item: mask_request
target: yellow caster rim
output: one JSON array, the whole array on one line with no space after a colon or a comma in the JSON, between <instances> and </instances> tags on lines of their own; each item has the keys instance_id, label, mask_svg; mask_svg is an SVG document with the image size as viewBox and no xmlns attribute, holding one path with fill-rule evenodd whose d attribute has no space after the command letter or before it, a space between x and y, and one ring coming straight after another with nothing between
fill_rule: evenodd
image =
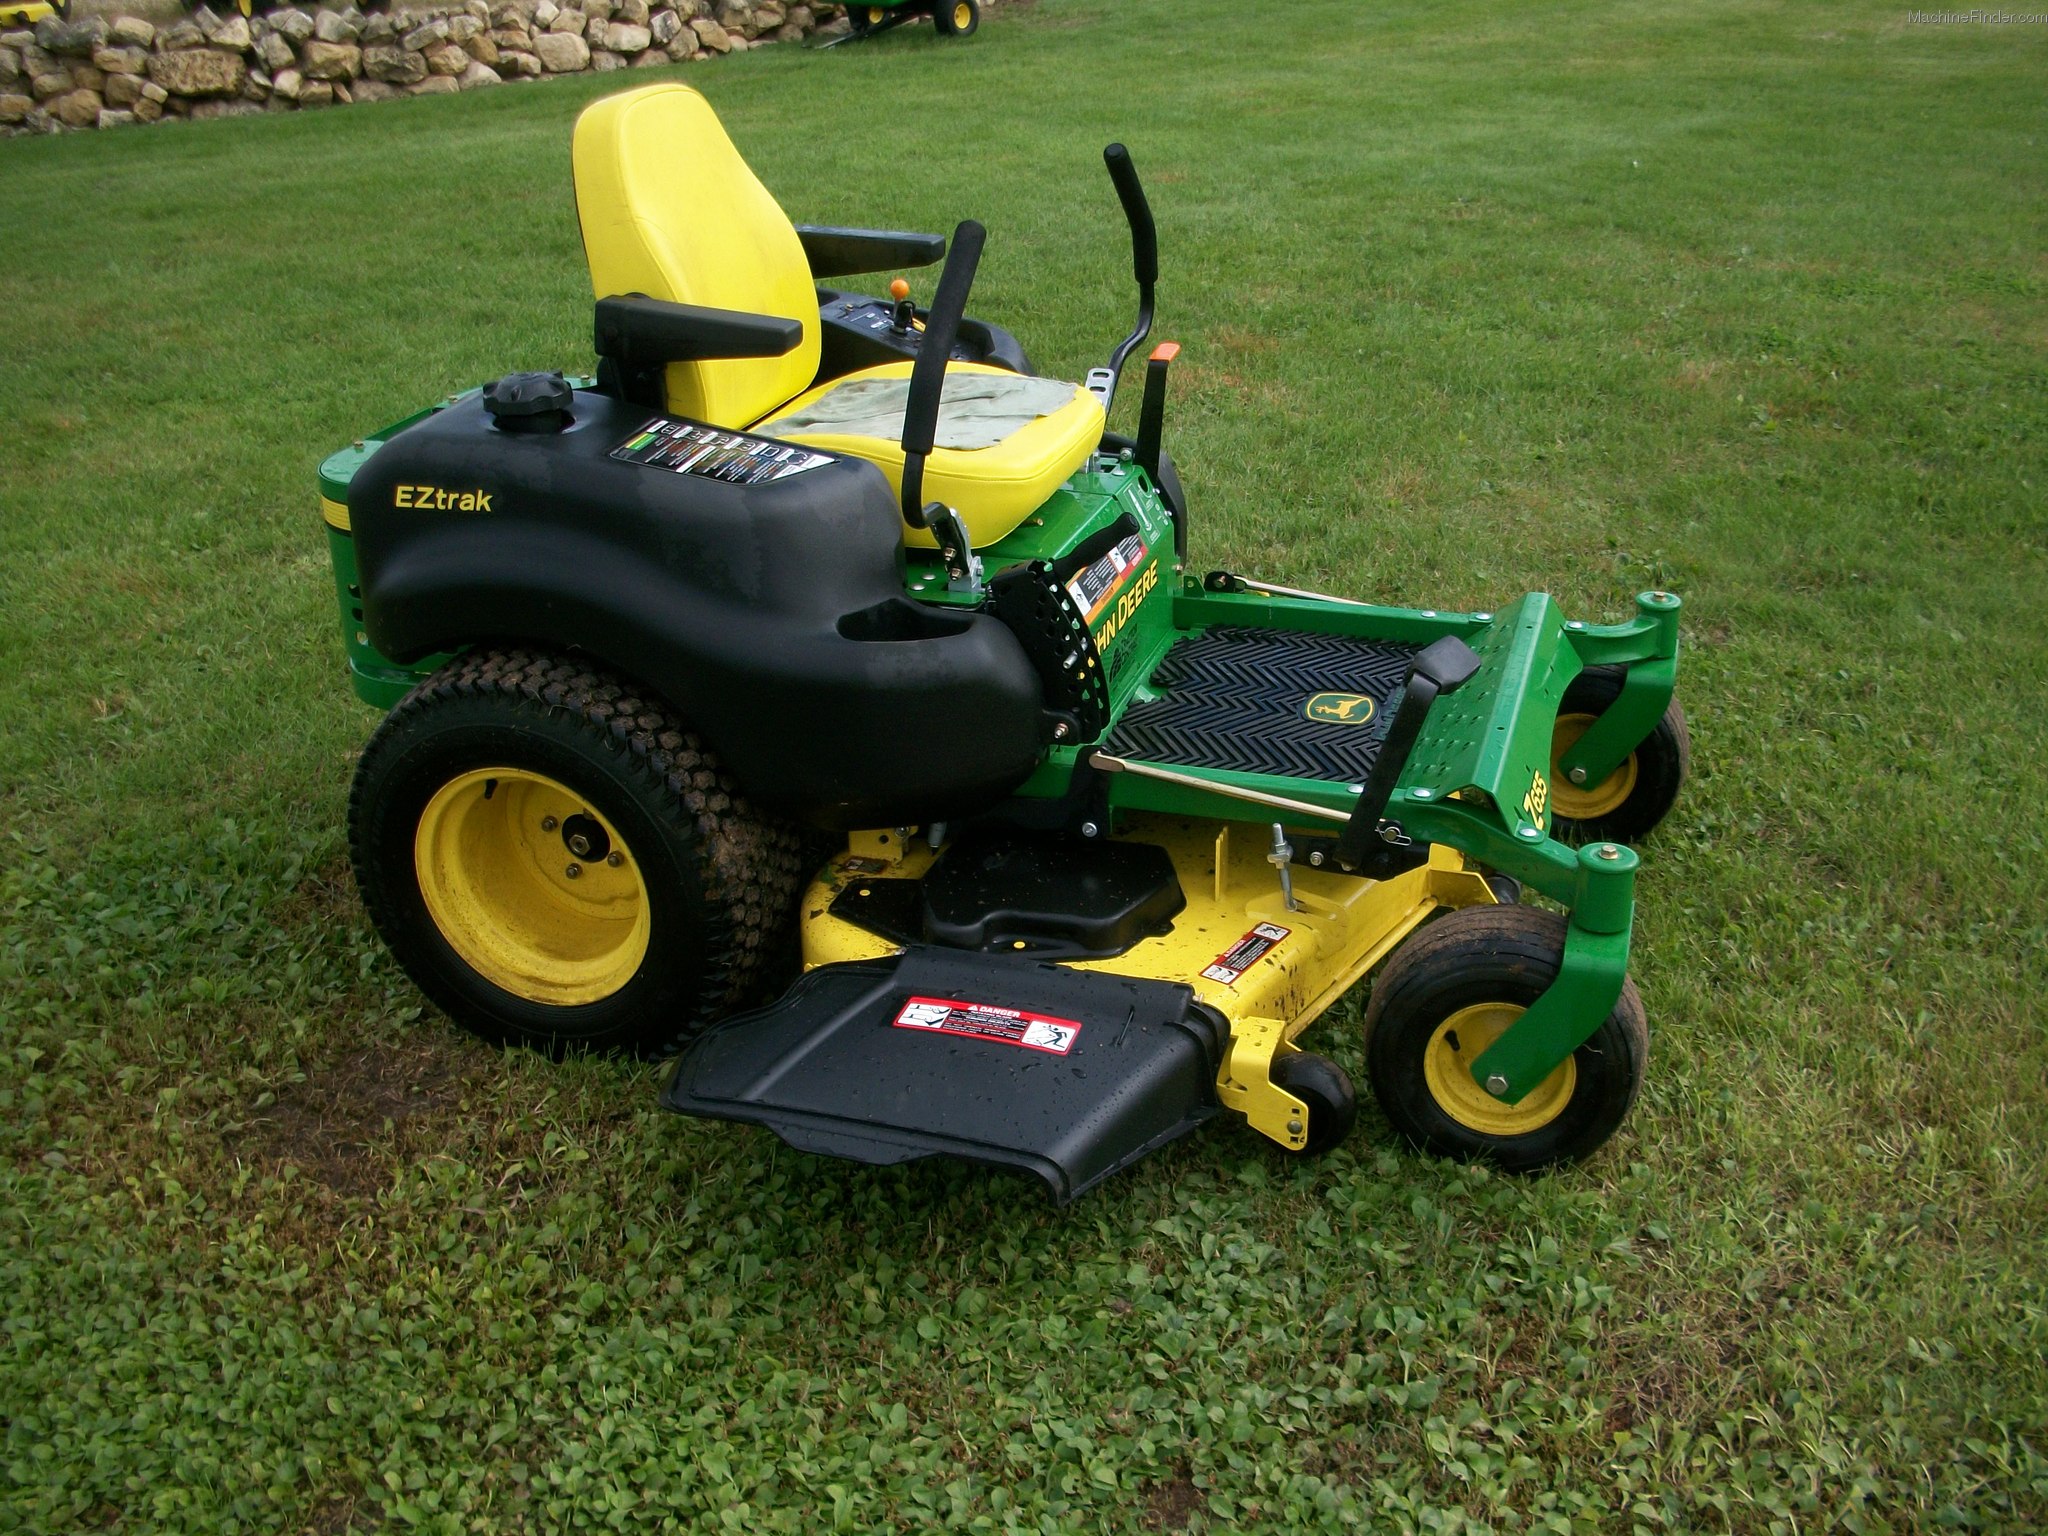
<instances>
[{"instance_id":1,"label":"yellow caster rim","mask_svg":"<svg viewBox=\"0 0 2048 1536\"><path fill-rule=\"evenodd\" d=\"M867 11L867 20L872 25L879 25L884 18L886 13L882 7L869 7Z\"/></svg>"},{"instance_id":2,"label":"yellow caster rim","mask_svg":"<svg viewBox=\"0 0 2048 1536\"><path fill-rule=\"evenodd\" d=\"M448 782L430 799L417 827L414 850L417 879L428 913L447 944L478 974L514 996L553 1007L595 1003L619 991L638 972L650 942L650 903L645 883L625 841L572 790L546 776L518 768L477 769Z\"/></svg>"},{"instance_id":3,"label":"yellow caster rim","mask_svg":"<svg viewBox=\"0 0 2048 1536\"><path fill-rule=\"evenodd\" d=\"M1463 1127L1489 1137L1506 1138L1531 1134L1557 1118L1571 1100L1576 1086L1576 1064L1569 1057L1517 1104L1508 1105L1490 1096L1472 1076L1471 1065L1525 1009L1520 1005L1484 1002L1458 1010L1438 1026L1425 1049L1423 1065L1426 1084L1438 1107Z\"/></svg>"},{"instance_id":4,"label":"yellow caster rim","mask_svg":"<svg viewBox=\"0 0 2048 1536\"><path fill-rule=\"evenodd\" d=\"M964 3L957 3L953 9L953 24L956 31L963 31L971 24L973 17L972 7Z\"/></svg>"},{"instance_id":5,"label":"yellow caster rim","mask_svg":"<svg viewBox=\"0 0 2048 1536\"><path fill-rule=\"evenodd\" d=\"M1588 821L1613 813L1625 803L1636 786L1639 772L1636 754L1632 753L1609 775L1596 785L1575 786L1567 779L1560 765L1563 758L1598 718L1590 713L1559 714L1554 727L1552 753L1552 812L1575 821Z\"/></svg>"}]
</instances>

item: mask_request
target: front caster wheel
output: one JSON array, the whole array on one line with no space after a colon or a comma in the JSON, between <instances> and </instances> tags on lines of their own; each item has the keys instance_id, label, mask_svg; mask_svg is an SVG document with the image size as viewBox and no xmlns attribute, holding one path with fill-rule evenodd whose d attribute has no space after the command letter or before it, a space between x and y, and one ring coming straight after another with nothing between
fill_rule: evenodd
<instances>
[{"instance_id":1,"label":"front caster wheel","mask_svg":"<svg viewBox=\"0 0 2048 1536\"><path fill-rule=\"evenodd\" d=\"M1270 1073L1272 1083L1308 1106L1307 1139L1296 1155L1319 1155L1338 1145L1351 1130L1357 1115L1356 1095L1347 1074L1332 1060L1305 1052L1293 1052L1275 1060Z\"/></svg>"},{"instance_id":2,"label":"front caster wheel","mask_svg":"<svg viewBox=\"0 0 2048 1536\"><path fill-rule=\"evenodd\" d=\"M1585 669L1566 689L1554 727L1551 757L1551 804L1557 837L1578 844L1600 841L1637 843L1669 813L1689 773L1691 746L1683 709L1674 697L1649 735L1599 784L1573 785L1561 768L1561 759L1621 693L1624 668L1603 666Z\"/></svg>"},{"instance_id":3,"label":"front caster wheel","mask_svg":"<svg viewBox=\"0 0 2048 1536\"><path fill-rule=\"evenodd\" d=\"M1516 1105L1495 1100L1471 1075L1471 1063L1548 988L1559 972L1567 925L1563 916L1535 908L1495 906L1459 909L1422 930L1392 956L1374 984L1365 1024L1368 1071L1375 1094L1396 1130L1414 1144L1445 1156L1486 1160L1514 1172L1582 1158L1603 1145L1623 1120L1638 1094L1648 1054L1648 1028L1634 982L1625 980L1619 1001L1594 1034Z\"/></svg>"},{"instance_id":4,"label":"front caster wheel","mask_svg":"<svg viewBox=\"0 0 2048 1536\"><path fill-rule=\"evenodd\" d=\"M940 35L959 38L971 36L979 27L979 7L975 0L938 0L933 12L935 28Z\"/></svg>"},{"instance_id":5,"label":"front caster wheel","mask_svg":"<svg viewBox=\"0 0 2048 1536\"><path fill-rule=\"evenodd\" d=\"M488 1039L546 1050L589 1049L659 1054L749 1000L777 961L803 873L796 830L750 812L703 746L642 689L569 657L510 650L469 652L430 676L392 710L363 753L349 803L351 855L363 900L380 934L415 984L460 1025Z\"/></svg>"}]
</instances>

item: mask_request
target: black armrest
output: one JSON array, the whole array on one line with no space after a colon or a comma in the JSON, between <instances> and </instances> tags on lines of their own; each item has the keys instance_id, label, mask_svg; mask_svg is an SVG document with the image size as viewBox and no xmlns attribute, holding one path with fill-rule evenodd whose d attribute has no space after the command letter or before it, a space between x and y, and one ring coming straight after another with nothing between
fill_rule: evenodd
<instances>
[{"instance_id":1,"label":"black armrest","mask_svg":"<svg viewBox=\"0 0 2048 1536\"><path fill-rule=\"evenodd\" d=\"M941 260L947 246L943 236L903 232L802 225L796 229L814 278L826 278L898 268L923 267Z\"/></svg>"},{"instance_id":2,"label":"black armrest","mask_svg":"<svg viewBox=\"0 0 2048 1536\"><path fill-rule=\"evenodd\" d=\"M797 347L802 339L802 322L788 318L678 304L630 294L597 300L594 325L596 353L628 371L655 368L674 362L783 356Z\"/></svg>"}]
</instances>

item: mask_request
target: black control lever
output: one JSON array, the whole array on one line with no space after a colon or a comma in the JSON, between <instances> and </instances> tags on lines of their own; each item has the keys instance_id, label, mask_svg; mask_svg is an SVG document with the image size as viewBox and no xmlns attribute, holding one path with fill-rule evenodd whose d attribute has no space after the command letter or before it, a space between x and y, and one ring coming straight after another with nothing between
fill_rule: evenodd
<instances>
[{"instance_id":1,"label":"black control lever","mask_svg":"<svg viewBox=\"0 0 2048 1536\"><path fill-rule=\"evenodd\" d=\"M1381 819L1430 708L1439 695L1453 692L1478 671L1482 659L1460 638L1448 634L1423 649L1411 662L1405 681L1405 691L1361 793L1337 843L1337 862L1345 871L1380 878L1393 850L1409 840L1398 825Z\"/></svg>"},{"instance_id":2,"label":"black control lever","mask_svg":"<svg viewBox=\"0 0 2048 1536\"><path fill-rule=\"evenodd\" d=\"M1149 336L1153 321L1155 288L1158 274L1157 239L1153 217L1128 150L1120 143L1113 143L1104 149L1104 159L1131 230L1134 275L1140 290L1139 314L1133 331L1114 349L1108 368L1090 370L1086 385L1101 401L1106 412L1112 407L1122 368L1130 353Z\"/></svg>"},{"instance_id":3,"label":"black control lever","mask_svg":"<svg viewBox=\"0 0 2048 1536\"><path fill-rule=\"evenodd\" d=\"M985 227L969 219L958 224L927 317L923 337L910 377L901 443L904 455L900 503L905 522L916 529L933 527L921 495L924 463L934 446L945 373L986 238Z\"/></svg>"}]
</instances>

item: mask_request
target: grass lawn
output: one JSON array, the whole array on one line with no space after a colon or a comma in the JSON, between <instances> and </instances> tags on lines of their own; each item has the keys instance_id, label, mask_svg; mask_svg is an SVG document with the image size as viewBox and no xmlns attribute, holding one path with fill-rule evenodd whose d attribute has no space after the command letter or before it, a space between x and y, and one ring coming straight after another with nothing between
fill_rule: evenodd
<instances>
[{"instance_id":1,"label":"grass lawn","mask_svg":"<svg viewBox=\"0 0 2048 1536\"><path fill-rule=\"evenodd\" d=\"M1543 586L1592 618L1654 581L1684 592L1696 779L1645 855L1635 968L1656 1037L1646 1095L1614 1144L1585 1167L1526 1181L1411 1155L1369 1105L1347 1146L1310 1165L1219 1125L1056 1214L1026 1185L936 1164L883 1172L795 1155L764 1133L664 1117L653 1065L493 1054L424 1009L367 931L343 858L343 798L371 719L344 686L312 475L331 447L508 369L589 363L589 300L567 176L570 122L611 80L196 126L0 143L0 248L9 280L0 507L0 1530L117 1532L834 1530L2037 1531L2048 1525L2047 631L2048 27L1913 26L1897 4L1555 4L1050 0L1000 11L964 46L916 29L822 55L785 47L686 71L794 217L939 229L975 214L992 232L973 308L1018 330L1045 369L1079 378L1129 323L1128 250L1098 150L1123 136L1149 182L1165 252L1161 333L1186 345L1169 437L1195 501L1195 559L1296 584L1468 609ZM1358 1072L1355 997L1315 1037Z\"/></svg>"}]
</instances>

